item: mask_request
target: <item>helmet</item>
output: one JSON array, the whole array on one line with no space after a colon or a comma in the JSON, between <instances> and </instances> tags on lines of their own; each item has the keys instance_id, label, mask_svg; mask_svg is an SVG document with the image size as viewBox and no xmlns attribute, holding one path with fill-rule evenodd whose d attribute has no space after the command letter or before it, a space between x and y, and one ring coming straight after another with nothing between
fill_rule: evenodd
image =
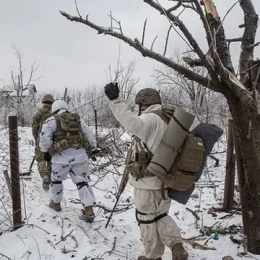
<instances>
[{"instance_id":1,"label":"helmet","mask_svg":"<svg viewBox=\"0 0 260 260\"><path fill-rule=\"evenodd\" d=\"M52 105L52 113L58 112L58 111L63 109L68 111L68 107L66 102L62 100L56 100Z\"/></svg>"},{"instance_id":2,"label":"helmet","mask_svg":"<svg viewBox=\"0 0 260 260\"><path fill-rule=\"evenodd\" d=\"M54 99L52 94L45 94L42 99L42 103L46 103L51 104L54 102Z\"/></svg>"},{"instance_id":3,"label":"helmet","mask_svg":"<svg viewBox=\"0 0 260 260\"><path fill-rule=\"evenodd\" d=\"M161 96L160 98L159 92L154 89L150 88L147 88L140 90L137 94L135 99L135 103L141 105L146 105L161 104Z\"/></svg>"}]
</instances>

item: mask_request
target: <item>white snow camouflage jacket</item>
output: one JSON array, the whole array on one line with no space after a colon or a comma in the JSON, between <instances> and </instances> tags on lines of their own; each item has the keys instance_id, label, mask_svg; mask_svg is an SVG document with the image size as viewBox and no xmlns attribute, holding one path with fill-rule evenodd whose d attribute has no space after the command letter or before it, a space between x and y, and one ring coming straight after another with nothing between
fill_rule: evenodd
<instances>
[{"instance_id":1,"label":"white snow camouflage jacket","mask_svg":"<svg viewBox=\"0 0 260 260\"><path fill-rule=\"evenodd\" d=\"M51 161L52 163L65 164L74 164L83 162L88 160L88 157L84 148L77 149L75 148L68 148L58 153L53 156ZM45 121L42 127L42 130L40 136L39 146L41 151L46 153L53 143L53 135L56 130L57 126L55 118L52 116ZM87 138L90 146L94 148L92 149L96 149L97 144L94 136L91 130L81 118L81 128L82 136ZM66 111L65 110L61 110L58 114L59 114Z\"/></svg>"},{"instance_id":2,"label":"white snow camouflage jacket","mask_svg":"<svg viewBox=\"0 0 260 260\"><path fill-rule=\"evenodd\" d=\"M132 134L140 138L147 146L149 150L153 153L155 152L160 142L167 127L167 125L160 117L153 113L149 113L149 112L161 109L162 107L160 104L152 105L147 108L140 116L134 114L123 99L120 97L111 101L110 102L110 107L113 113L117 120L121 123L124 128ZM155 176L153 177L143 178L136 181L135 178L130 175L129 178L129 182L133 187L141 189L154 190L158 190L162 188L162 183L159 178Z\"/></svg>"}]
</instances>

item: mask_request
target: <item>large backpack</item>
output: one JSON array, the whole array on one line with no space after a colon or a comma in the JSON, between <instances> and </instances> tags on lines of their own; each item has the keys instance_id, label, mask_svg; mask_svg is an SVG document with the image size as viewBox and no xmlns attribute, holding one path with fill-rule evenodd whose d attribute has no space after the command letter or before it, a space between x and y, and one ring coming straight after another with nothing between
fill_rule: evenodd
<instances>
[{"instance_id":1,"label":"large backpack","mask_svg":"<svg viewBox=\"0 0 260 260\"><path fill-rule=\"evenodd\" d=\"M179 150L177 157L174 162L170 170L165 178L161 178L165 186L169 188L169 196L174 200L177 193L182 197L182 193L192 190L195 182L199 179L201 175L206 162L206 158L212 150L214 145L222 134L223 134L223 130L215 125L211 124L200 123L200 124L187 134L187 136L182 146ZM156 111L152 111L168 124L170 120L173 113L169 110L160 110Z\"/></svg>"},{"instance_id":2,"label":"large backpack","mask_svg":"<svg viewBox=\"0 0 260 260\"><path fill-rule=\"evenodd\" d=\"M54 140L55 142L59 142L63 140L67 140L68 145L69 146L65 148L77 148L82 147L84 146L83 141L84 141L82 137L81 128L80 118L78 114L79 113L75 113L65 112L60 114L54 115L57 124L57 128L54 134Z\"/></svg>"}]
</instances>

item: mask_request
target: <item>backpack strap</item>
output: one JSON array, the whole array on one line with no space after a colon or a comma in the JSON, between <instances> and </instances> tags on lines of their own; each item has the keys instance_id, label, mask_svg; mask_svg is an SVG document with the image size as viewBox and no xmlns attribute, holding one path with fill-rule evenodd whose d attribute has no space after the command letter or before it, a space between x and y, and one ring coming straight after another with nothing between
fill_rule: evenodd
<instances>
[{"instance_id":1,"label":"backpack strap","mask_svg":"<svg viewBox=\"0 0 260 260\"><path fill-rule=\"evenodd\" d=\"M158 110L152 111L149 113L153 113L160 117L166 124L170 124L169 123L172 117L174 120L185 132L190 133L190 131L182 125L176 117L172 114L171 117L165 113L163 109Z\"/></svg>"},{"instance_id":2,"label":"backpack strap","mask_svg":"<svg viewBox=\"0 0 260 260\"><path fill-rule=\"evenodd\" d=\"M163 111L162 109L158 110L157 110L149 112L149 113L153 113L160 117L166 124L169 124L171 118L164 112Z\"/></svg>"}]
</instances>

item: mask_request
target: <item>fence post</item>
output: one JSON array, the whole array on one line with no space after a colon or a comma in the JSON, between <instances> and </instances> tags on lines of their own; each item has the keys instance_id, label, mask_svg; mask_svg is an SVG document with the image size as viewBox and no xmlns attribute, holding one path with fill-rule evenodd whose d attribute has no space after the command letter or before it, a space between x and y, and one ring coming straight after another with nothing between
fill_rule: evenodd
<instances>
[{"instance_id":1,"label":"fence post","mask_svg":"<svg viewBox=\"0 0 260 260\"><path fill-rule=\"evenodd\" d=\"M10 157L11 179L11 187L12 195L13 217L13 223L14 229L15 229L19 228L22 224L21 207L20 184L19 163L18 141L17 117L18 116L9 116L9 133L10 153Z\"/></svg>"},{"instance_id":2,"label":"fence post","mask_svg":"<svg viewBox=\"0 0 260 260\"><path fill-rule=\"evenodd\" d=\"M97 111L98 110L94 109L95 123L95 133L97 139L98 132L97 119Z\"/></svg>"},{"instance_id":3,"label":"fence post","mask_svg":"<svg viewBox=\"0 0 260 260\"><path fill-rule=\"evenodd\" d=\"M234 192L235 171L235 156L233 150L234 152L234 146L233 125L233 121L229 119L228 128L228 138L227 145L226 166L226 170L225 183L224 196L223 209L227 210L231 210L233 206Z\"/></svg>"}]
</instances>

